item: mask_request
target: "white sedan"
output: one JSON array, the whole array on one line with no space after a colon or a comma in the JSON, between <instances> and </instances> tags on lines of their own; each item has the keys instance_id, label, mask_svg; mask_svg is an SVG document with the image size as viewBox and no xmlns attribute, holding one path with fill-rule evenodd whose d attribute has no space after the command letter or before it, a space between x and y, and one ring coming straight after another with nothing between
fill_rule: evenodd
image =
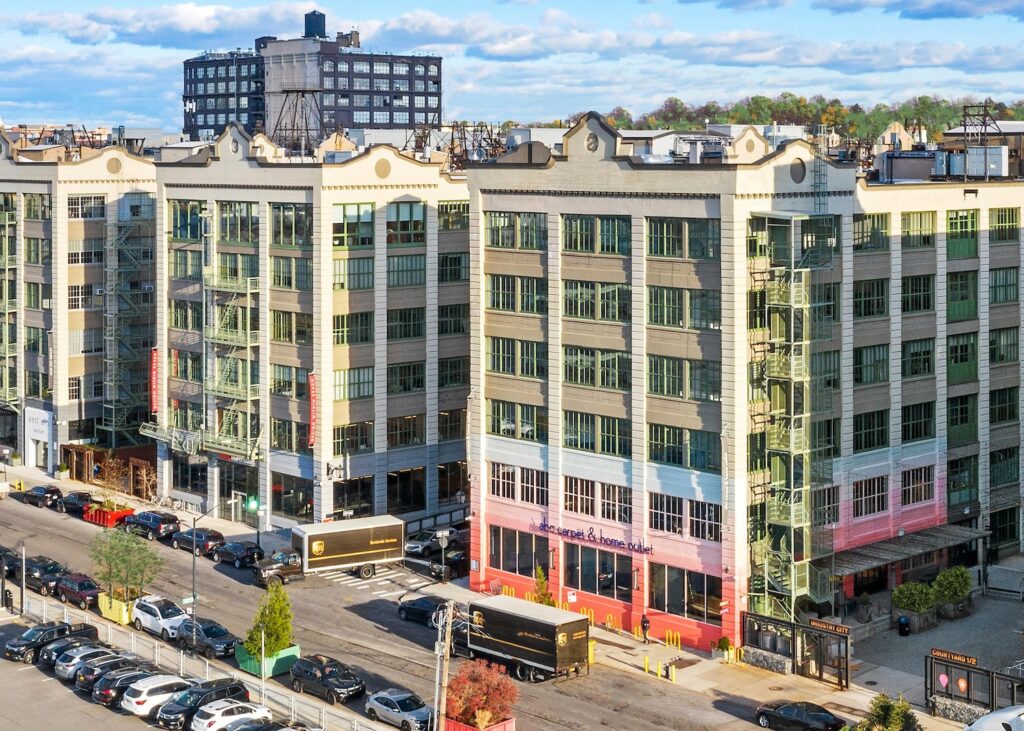
<instances>
[{"instance_id":1,"label":"white sedan","mask_svg":"<svg viewBox=\"0 0 1024 731\"><path fill-rule=\"evenodd\" d=\"M1024 731L1024 706L1018 705L997 710L981 717L966 727L964 731Z\"/></svg>"},{"instance_id":2,"label":"white sedan","mask_svg":"<svg viewBox=\"0 0 1024 731\"><path fill-rule=\"evenodd\" d=\"M267 707L262 705L227 699L223 699L201 707L193 718L191 725L192 731L219 731L236 727L247 721L258 720L268 722L272 721L272 711Z\"/></svg>"}]
</instances>

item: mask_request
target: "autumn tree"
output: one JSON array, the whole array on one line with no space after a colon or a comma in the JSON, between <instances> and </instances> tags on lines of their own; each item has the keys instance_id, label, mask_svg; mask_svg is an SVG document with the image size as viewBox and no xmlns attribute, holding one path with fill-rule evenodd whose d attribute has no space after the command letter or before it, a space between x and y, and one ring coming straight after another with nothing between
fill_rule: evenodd
<instances>
[{"instance_id":1,"label":"autumn tree","mask_svg":"<svg viewBox=\"0 0 1024 731\"><path fill-rule=\"evenodd\" d=\"M519 697L519 691L503 667L480 660L462 664L449 683L447 695L446 716L462 723L482 729L511 717L513 708Z\"/></svg>"},{"instance_id":2,"label":"autumn tree","mask_svg":"<svg viewBox=\"0 0 1024 731\"><path fill-rule=\"evenodd\" d=\"M103 481L108 488L118 492L122 492L126 491L130 475L129 465L122 459L115 456L108 456L101 466L101 474Z\"/></svg>"}]
</instances>

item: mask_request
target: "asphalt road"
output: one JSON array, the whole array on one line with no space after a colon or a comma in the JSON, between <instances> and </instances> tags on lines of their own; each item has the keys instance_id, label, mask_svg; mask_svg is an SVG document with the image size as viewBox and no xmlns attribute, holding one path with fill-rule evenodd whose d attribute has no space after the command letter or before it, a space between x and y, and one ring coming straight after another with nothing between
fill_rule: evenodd
<instances>
[{"instance_id":1,"label":"asphalt road","mask_svg":"<svg viewBox=\"0 0 1024 731\"><path fill-rule=\"evenodd\" d=\"M366 582L337 577L334 581L319 577L288 585L293 605L295 639L304 653L323 652L349 664L363 677L370 692L390 687L408 688L430 703L433 697L434 662L433 647L435 633L420 625L399 620L396 603L412 588L426 581L413 573L398 572ZM741 703L724 707L706 695L679 688L666 692L666 686L631 674L596 665L589 676L557 683L519 684L520 700L515 706L519 731L614 729L633 730L662 729L749 728L750 709ZM9 499L0 501L0 545L12 546L24 538L29 555L43 554L89 574L88 545L99 529L78 519ZM214 617L238 636L244 637L264 591L250 584L250 572L199 558L197 572L200 616ZM191 594L191 554L163 545L160 549L167 560L167 569L150 590L178 601ZM89 715L73 725L80 731L101 727L88 725ZM356 700L351 707L362 714L362 703ZM35 713L39 719L50 712L48 707ZM19 718L31 717L31 703ZM14 726L25 728L45 728L41 726Z\"/></svg>"}]
</instances>

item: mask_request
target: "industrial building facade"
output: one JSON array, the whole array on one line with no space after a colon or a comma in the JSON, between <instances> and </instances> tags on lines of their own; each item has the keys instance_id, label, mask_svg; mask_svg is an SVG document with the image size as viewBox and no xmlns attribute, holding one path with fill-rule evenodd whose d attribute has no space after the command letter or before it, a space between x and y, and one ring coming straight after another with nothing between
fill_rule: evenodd
<instances>
[{"instance_id":1,"label":"industrial building facade","mask_svg":"<svg viewBox=\"0 0 1024 731\"><path fill-rule=\"evenodd\" d=\"M63 460L62 445L96 443L113 448L139 444L138 427L147 417L148 355L154 339L155 290L153 280L156 181L153 164L115 147L85 151L74 161L64 146L46 145L18 149L0 134L0 263L3 269L0 326L0 439L11 457L15 452L28 464L52 473ZM74 474L84 480L89 474Z\"/></svg>"},{"instance_id":2,"label":"industrial building facade","mask_svg":"<svg viewBox=\"0 0 1024 731\"><path fill-rule=\"evenodd\" d=\"M868 185L853 169L823 160L807 142L794 141L776 150L753 130L739 134L718 160L640 156L596 115L588 115L566 133L557 155L535 145L470 169L472 324L469 458L474 515L472 586L530 594L540 565L555 600L616 626L633 628L646 613L655 634L678 633L683 643L705 649L724 634L737 641L743 611L792 620L804 609L839 615L853 597L933 572L948 562L981 560L984 546L1020 551L1019 288L1019 182L950 182Z\"/></svg>"},{"instance_id":3,"label":"industrial building facade","mask_svg":"<svg viewBox=\"0 0 1024 731\"><path fill-rule=\"evenodd\" d=\"M158 332L153 421L142 430L157 440L160 485L178 498L220 507L222 517L253 522L258 518L245 510L254 498L265 510L258 519L264 527L386 513L442 521L461 519L466 512L465 406L468 389L468 206L465 181L445 174L440 163L424 163L383 145L358 153L346 140L334 139L343 149L343 162L323 163L323 157L287 158L262 134L252 138L233 125L215 144L186 159L157 163L157 216L162 223L157 243Z\"/></svg>"},{"instance_id":4,"label":"industrial building facade","mask_svg":"<svg viewBox=\"0 0 1024 731\"><path fill-rule=\"evenodd\" d=\"M215 138L234 120L250 133L265 132L276 140L295 136L298 129L308 130L318 141L339 129L407 129L441 126L442 92L442 57L427 55L399 55L362 50L358 31L337 34L333 41L326 36L324 15L314 10L306 15L305 33L302 38L284 39L268 36L255 39L255 50L203 54L184 62L184 132L194 140Z\"/></svg>"}]
</instances>

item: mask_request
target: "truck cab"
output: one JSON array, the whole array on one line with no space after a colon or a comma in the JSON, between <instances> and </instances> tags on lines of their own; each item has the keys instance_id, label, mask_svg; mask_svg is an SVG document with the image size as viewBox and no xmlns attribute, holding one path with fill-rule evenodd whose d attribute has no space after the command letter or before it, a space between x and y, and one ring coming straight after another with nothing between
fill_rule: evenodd
<instances>
[{"instance_id":1,"label":"truck cab","mask_svg":"<svg viewBox=\"0 0 1024 731\"><path fill-rule=\"evenodd\" d=\"M292 548L282 548L273 552L270 556L255 563L253 567L254 583L261 586L268 586L273 583L286 583L303 579L302 560L300 553Z\"/></svg>"}]
</instances>

